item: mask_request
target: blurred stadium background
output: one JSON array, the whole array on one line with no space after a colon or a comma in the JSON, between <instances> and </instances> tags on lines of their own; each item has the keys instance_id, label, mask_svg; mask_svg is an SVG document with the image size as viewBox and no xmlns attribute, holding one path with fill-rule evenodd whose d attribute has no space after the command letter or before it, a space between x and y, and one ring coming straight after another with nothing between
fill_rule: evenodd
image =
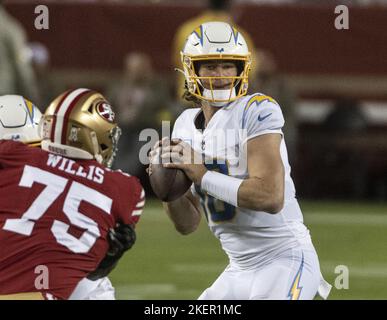
<instances>
[{"instance_id":1,"label":"blurred stadium background","mask_svg":"<svg viewBox=\"0 0 387 320\"><path fill-rule=\"evenodd\" d=\"M387 299L387 201L387 1L364 0L352 1L240 0L233 2L226 15L248 33L255 48L255 69L251 76L251 88L273 96L281 104L286 120L285 131L298 197L319 256L324 275L332 285L336 280L335 267L342 265L349 267L349 289L333 289L331 299ZM207 1L160 0L146 1L55 1L9 0L2 3L14 23L8 25L0 14L0 94L17 93L31 98L43 110L51 100L64 90L75 87L90 87L103 92L111 101L119 116L120 125L125 129L116 166L140 177L148 192L149 199L138 229L138 243L132 252L128 253L111 276L119 299L195 299L223 270L228 260L203 221L198 232L187 237L177 234L163 212L160 203L153 199L143 166L138 164L138 152L145 143L138 141L138 134L144 128L153 128L161 132L161 120L173 121L185 106L177 97L175 65L176 57L173 47L175 35L184 22L207 12ZM7 47L12 28L26 34L24 49L6 57L2 49ZM349 9L349 30L335 29L335 6L345 4ZM49 8L49 30L37 30L34 26L37 15L35 7L43 3ZM6 58L16 65L15 69L3 67ZM21 70L16 67L20 59L25 62Z\"/></svg>"}]
</instances>

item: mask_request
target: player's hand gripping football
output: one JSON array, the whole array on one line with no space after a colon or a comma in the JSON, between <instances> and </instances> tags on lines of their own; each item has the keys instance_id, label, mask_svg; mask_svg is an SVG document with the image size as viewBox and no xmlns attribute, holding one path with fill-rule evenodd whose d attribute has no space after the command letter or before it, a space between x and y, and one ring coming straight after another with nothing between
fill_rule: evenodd
<instances>
[{"instance_id":1,"label":"player's hand gripping football","mask_svg":"<svg viewBox=\"0 0 387 320\"><path fill-rule=\"evenodd\" d=\"M167 137L157 142L150 153L150 163L152 163L152 158L160 154L164 168L174 168L183 170L190 180L194 182L195 184L200 185L203 176L207 171L207 170L203 163L202 155L192 149L190 145L179 139L175 139L169 140ZM152 166L150 165L148 169L148 174L152 174Z\"/></svg>"},{"instance_id":2,"label":"player's hand gripping football","mask_svg":"<svg viewBox=\"0 0 387 320\"><path fill-rule=\"evenodd\" d=\"M104 259L100 263L96 270L89 274L87 278L91 280L96 280L107 276L116 266L119 260L127 250L129 250L134 244L136 240L136 234L134 228L130 225L122 224L118 223L115 228L110 230L108 234L109 244L109 248L107 253Z\"/></svg>"}]
</instances>

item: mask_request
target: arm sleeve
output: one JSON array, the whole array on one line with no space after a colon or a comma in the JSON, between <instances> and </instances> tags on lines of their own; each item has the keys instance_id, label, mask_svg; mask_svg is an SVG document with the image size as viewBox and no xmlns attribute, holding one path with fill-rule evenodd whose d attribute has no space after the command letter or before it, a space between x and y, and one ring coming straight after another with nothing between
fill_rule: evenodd
<instances>
[{"instance_id":1,"label":"arm sleeve","mask_svg":"<svg viewBox=\"0 0 387 320\"><path fill-rule=\"evenodd\" d=\"M254 103L246 107L243 114L242 122L242 126L245 130L244 143L253 138L264 134L273 133L278 133L282 135L282 128L284 125L284 120L283 115L281 109L279 105L273 101L266 100L259 103Z\"/></svg>"}]
</instances>

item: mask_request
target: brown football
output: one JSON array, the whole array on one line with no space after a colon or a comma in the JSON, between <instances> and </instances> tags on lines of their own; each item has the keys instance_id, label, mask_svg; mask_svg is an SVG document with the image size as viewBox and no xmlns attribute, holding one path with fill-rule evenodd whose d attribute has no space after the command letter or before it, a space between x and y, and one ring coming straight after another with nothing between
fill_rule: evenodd
<instances>
[{"instance_id":1,"label":"brown football","mask_svg":"<svg viewBox=\"0 0 387 320\"><path fill-rule=\"evenodd\" d=\"M171 168L166 168L162 166L161 161L161 154L156 157L159 158L152 161L151 169L151 173L149 177L151 186L154 192L159 199L165 202L173 201L177 199L186 193L191 186L192 182L186 175L183 170Z\"/></svg>"}]
</instances>

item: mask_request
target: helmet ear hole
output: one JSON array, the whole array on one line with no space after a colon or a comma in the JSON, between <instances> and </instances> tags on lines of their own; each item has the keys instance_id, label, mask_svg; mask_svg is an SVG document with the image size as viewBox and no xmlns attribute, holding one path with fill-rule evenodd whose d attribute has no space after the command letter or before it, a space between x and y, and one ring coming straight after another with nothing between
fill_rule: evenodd
<instances>
[{"instance_id":1,"label":"helmet ear hole","mask_svg":"<svg viewBox=\"0 0 387 320\"><path fill-rule=\"evenodd\" d=\"M89 109L88 107L88 111L91 115L93 111L93 105L90 105Z\"/></svg>"},{"instance_id":2,"label":"helmet ear hole","mask_svg":"<svg viewBox=\"0 0 387 320\"><path fill-rule=\"evenodd\" d=\"M108 146L104 144L100 144L101 150L104 151L108 149L109 147Z\"/></svg>"}]
</instances>

